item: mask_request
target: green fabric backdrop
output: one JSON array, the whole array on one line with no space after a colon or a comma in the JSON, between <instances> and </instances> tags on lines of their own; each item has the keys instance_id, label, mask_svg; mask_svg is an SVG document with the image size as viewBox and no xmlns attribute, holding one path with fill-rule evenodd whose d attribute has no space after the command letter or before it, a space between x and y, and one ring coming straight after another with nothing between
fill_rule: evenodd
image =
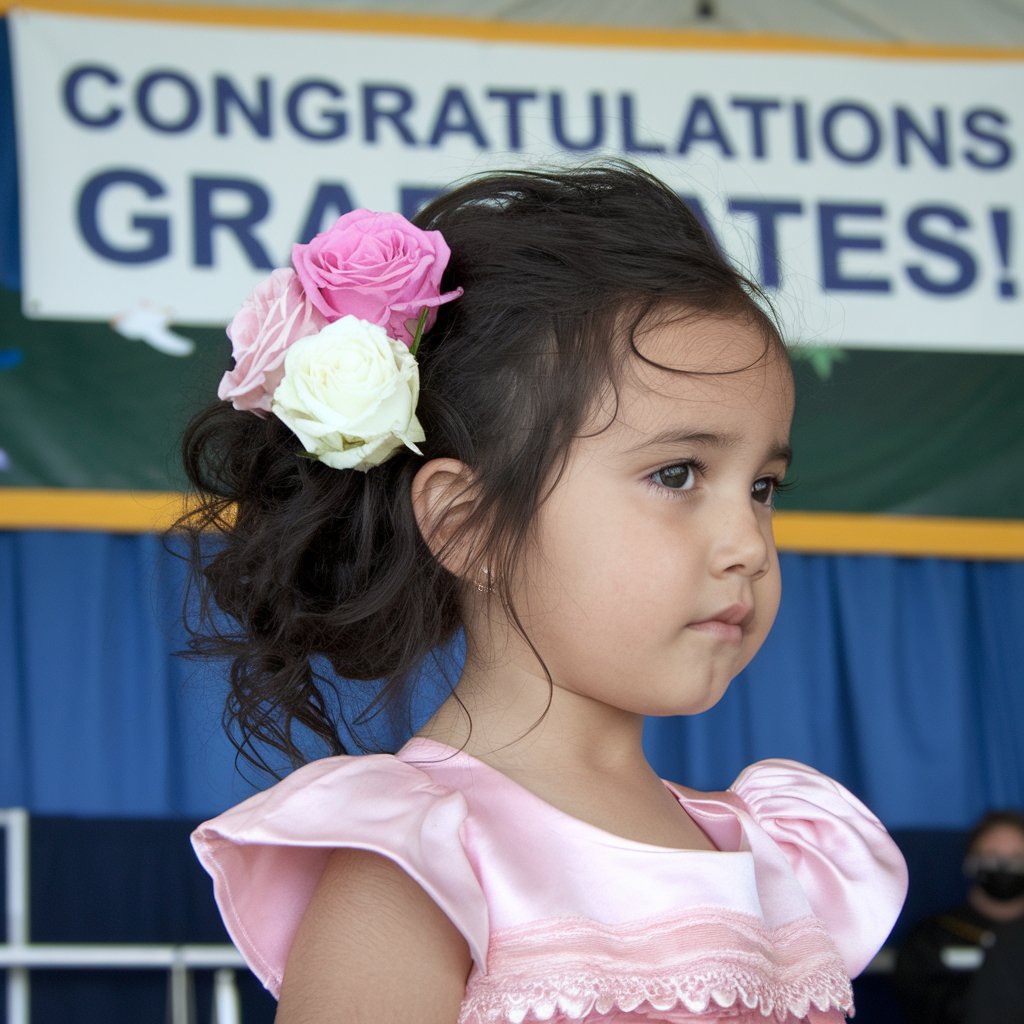
<instances>
[{"instance_id":1,"label":"green fabric backdrop","mask_svg":"<svg viewBox=\"0 0 1024 1024\"><path fill-rule=\"evenodd\" d=\"M798 510L1024 519L1024 492L1018 483L1024 458L1024 356L921 353L866 350L796 350L798 403L794 435L794 489L782 498L781 507ZM7 454L0 481L5 486L172 490L183 485L176 454L177 439L189 413L213 396L230 352L223 330L175 328L197 344L193 356L172 357L120 336L107 324L29 320L22 318L18 293L0 291L0 448Z\"/></svg>"}]
</instances>

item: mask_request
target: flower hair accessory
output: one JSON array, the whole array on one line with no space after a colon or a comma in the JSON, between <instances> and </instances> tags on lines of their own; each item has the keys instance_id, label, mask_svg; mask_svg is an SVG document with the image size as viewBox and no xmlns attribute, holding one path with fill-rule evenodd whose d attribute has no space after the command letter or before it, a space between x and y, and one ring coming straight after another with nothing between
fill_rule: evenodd
<instances>
[{"instance_id":1,"label":"flower hair accessory","mask_svg":"<svg viewBox=\"0 0 1024 1024\"><path fill-rule=\"evenodd\" d=\"M343 215L331 228L292 250L292 268L277 269L251 292L227 329L235 364L221 379L217 395L239 410L275 415L294 432L309 455L334 468L366 470L380 464L404 447L420 454L416 444L426 439L415 412L419 393L419 373L415 357L422 334L433 325L437 307L462 295L461 287L443 294L439 286L451 253L440 232L420 230L399 214L359 210Z\"/></svg>"}]
</instances>

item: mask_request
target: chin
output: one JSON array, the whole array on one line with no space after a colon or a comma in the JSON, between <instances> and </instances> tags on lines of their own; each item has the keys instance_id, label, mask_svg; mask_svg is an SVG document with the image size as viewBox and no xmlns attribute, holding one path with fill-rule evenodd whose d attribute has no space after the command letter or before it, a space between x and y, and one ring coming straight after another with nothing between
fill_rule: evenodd
<instances>
[{"instance_id":1,"label":"chin","mask_svg":"<svg viewBox=\"0 0 1024 1024\"><path fill-rule=\"evenodd\" d=\"M698 699L692 699L682 704L677 701L667 701L665 705L645 709L642 713L654 717L689 716L701 714L716 706L726 694L729 686L728 681L726 684L709 690Z\"/></svg>"}]
</instances>

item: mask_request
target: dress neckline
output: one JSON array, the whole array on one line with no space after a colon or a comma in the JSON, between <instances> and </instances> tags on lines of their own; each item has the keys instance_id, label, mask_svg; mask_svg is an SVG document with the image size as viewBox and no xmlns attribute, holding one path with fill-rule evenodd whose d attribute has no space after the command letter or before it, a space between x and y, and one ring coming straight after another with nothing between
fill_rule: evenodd
<instances>
[{"instance_id":1,"label":"dress neckline","mask_svg":"<svg viewBox=\"0 0 1024 1024\"><path fill-rule=\"evenodd\" d=\"M664 855L685 855L689 857L750 857L749 850L724 850L717 847L710 850L670 847L647 843L616 834L568 813L555 806L496 768L464 751L429 737L414 736L396 753L400 760L411 763L421 759L407 756L408 751L423 747L446 753L441 759L422 759L431 764L460 763L493 776L538 807L543 813L596 840L605 846L612 846L640 852ZM675 798L681 809L708 837L711 842L716 842L701 822L700 816L692 813L690 803L702 798L689 797L682 787L662 779L662 783ZM709 793L707 798L724 809L729 806Z\"/></svg>"}]
</instances>

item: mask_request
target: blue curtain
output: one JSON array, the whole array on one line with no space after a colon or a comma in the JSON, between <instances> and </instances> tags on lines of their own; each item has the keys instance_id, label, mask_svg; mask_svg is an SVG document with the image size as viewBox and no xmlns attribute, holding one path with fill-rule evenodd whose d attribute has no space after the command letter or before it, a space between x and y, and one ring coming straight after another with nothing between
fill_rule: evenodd
<instances>
[{"instance_id":1,"label":"blue curtain","mask_svg":"<svg viewBox=\"0 0 1024 1024\"><path fill-rule=\"evenodd\" d=\"M965 828L990 806L1024 806L1024 687L1020 676L1024 657L1024 564L893 558L784 555L783 560L784 595L778 621L763 650L718 707L696 719L651 721L647 730L648 753L664 774L702 788L718 786L750 761L765 757L789 757L804 761L837 778L866 800L891 828Z\"/></svg>"},{"instance_id":2,"label":"blue curtain","mask_svg":"<svg viewBox=\"0 0 1024 1024\"><path fill-rule=\"evenodd\" d=\"M157 536L26 532L0 534L0 805L28 807L33 813L98 816L199 817L248 795L252 790L233 770L233 750L218 726L222 692L218 674L176 656L186 643L182 624L183 562L167 554Z\"/></svg>"},{"instance_id":3,"label":"blue curtain","mask_svg":"<svg viewBox=\"0 0 1024 1024\"><path fill-rule=\"evenodd\" d=\"M778 622L765 647L716 708L697 718L650 720L646 736L649 755L662 775L699 788L721 788L751 760L777 756L800 759L836 777L869 803L891 828L963 829L990 805L1024 806L1024 722L1024 564L876 557L788 556L783 556L784 597ZM165 551L158 537L72 533L0 532L0 805L24 805L37 814L201 818L252 792L234 768L234 752L220 731L223 668L197 665L175 655L186 643L180 618L185 566ZM440 688L428 679L416 716L428 714Z\"/></svg>"}]
</instances>

